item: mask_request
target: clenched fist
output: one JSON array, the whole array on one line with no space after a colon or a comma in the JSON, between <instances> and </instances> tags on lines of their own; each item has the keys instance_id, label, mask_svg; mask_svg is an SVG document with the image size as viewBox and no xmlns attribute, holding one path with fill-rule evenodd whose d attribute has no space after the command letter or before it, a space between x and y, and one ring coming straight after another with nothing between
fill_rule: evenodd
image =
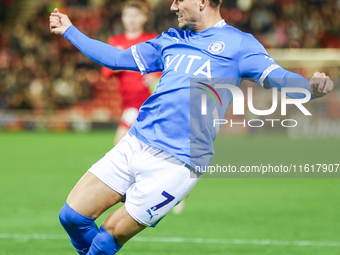
<instances>
[{"instance_id":1,"label":"clenched fist","mask_svg":"<svg viewBox=\"0 0 340 255\"><path fill-rule=\"evenodd\" d=\"M333 82L325 73L315 72L313 76L310 81L310 90L312 94L318 97L324 96L325 95L332 91L334 87L334 83Z\"/></svg>"},{"instance_id":2,"label":"clenched fist","mask_svg":"<svg viewBox=\"0 0 340 255\"><path fill-rule=\"evenodd\" d=\"M50 29L51 33L62 35L72 24L67 15L59 13L59 9L55 8L53 14L52 12L49 19L50 25Z\"/></svg>"}]
</instances>

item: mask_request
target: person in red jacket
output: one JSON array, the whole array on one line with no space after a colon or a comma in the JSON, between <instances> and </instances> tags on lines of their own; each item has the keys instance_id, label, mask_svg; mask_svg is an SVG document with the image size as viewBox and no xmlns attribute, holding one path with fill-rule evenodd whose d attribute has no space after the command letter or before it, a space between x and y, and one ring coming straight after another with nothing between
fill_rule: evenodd
<instances>
[{"instance_id":1,"label":"person in red jacket","mask_svg":"<svg viewBox=\"0 0 340 255\"><path fill-rule=\"evenodd\" d=\"M120 85L118 90L122 97L122 102L123 112L120 123L115 136L114 143L117 144L126 133L127 133L131 126L138 116L140 106L142 105L147 98L151 95L150 88L159 78L160 74L150 74L142 76L139 72L129 71L113 71L105 67L103 67L101 71L102 76L107 79L115 75L119 78ZM144 31L144 26L147 21L147 12L148 10L144 3L139 1L129 1L124 4L122 11L122 23L124 27L124 33L109 37L108 44L112 45L123 50L137 44L154 38L158 36L156 33L148 33Z\"/></svg>"}]
</instances>

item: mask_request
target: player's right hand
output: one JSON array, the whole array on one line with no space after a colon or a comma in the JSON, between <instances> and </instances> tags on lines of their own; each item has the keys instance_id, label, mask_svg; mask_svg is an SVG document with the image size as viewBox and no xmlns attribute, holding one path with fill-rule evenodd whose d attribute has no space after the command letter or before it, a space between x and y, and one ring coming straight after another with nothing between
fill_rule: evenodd
<instances>
[{"instance_id":1,"label":"player's right hand","mask_svg":"<svg viewBox=\"0 0 340 255\"><path fill-rule=\"evenodd\" d=\"M315 72L313 76L310 81L310 89L312 94L318 97L321 97L329 93L333 90L334 86L334 84L333 82L325 73Z\"/></svg>"},{"instance_id":2,"label":"player's right hand","mask_svg":"<svg viewBox=\"0 0 340 255\"><path fill-rule=\"evenodd\" d=\"M50 29L51 33L62 35L72 24L67 15L59 13L59 12L58 8L55 8L53 14L52 12L49 18L50 25Z\"/></svg>"}]
</instances>

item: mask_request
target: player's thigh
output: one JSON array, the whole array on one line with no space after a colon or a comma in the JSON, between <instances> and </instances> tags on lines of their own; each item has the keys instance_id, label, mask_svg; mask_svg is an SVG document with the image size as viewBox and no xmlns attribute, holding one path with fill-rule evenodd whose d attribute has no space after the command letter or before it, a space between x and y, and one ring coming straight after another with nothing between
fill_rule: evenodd
<instances>
[{"instance_id":1,"label":"player's thigh","mask_svg":"<svg viewBox=\"0 0 340 255\"><path fill-rule=\"evenodd\" d=\"M124 199L124 196L120 194L116 191L112 189L105 184L94 175L90 172L87 172L79 181L72 190L67 198L67 202L69 206L81 214L88 217L96 218L100 216L106 210Z\"/></svg>"},{"instance_id":2,"label":"player's thigh","mask_svg":"<svg viewBox=\"0 0 340 255\"><path fill-rule=\"evenodd\" d=\"M131 140L131 135L127 135L111 150L101 159L93 165L85 175L81 179L72 190L67 199L67 203L75 210L81 214L90 217L96 218L109 208L124 199L124 196L127 190L134 181L134 177L130 173L129 168L130 162L133 157L134 149L137 145L135 140Z\"/></svg>"},{"instance_id":3,"label":"player's thigh","mask_svg":"<svg viewBox=\"0 0 340 255\"><path fill-rule=\"evenodd\" d=\"M109 215L106 219L103 224L103 227L121 244L125 244L128 240L141 231L147 227L143 225L142 225L133 219L130 215L126 210L125 208L125 204L122 205L122 206Z\"/></svg>"}]
</instances>

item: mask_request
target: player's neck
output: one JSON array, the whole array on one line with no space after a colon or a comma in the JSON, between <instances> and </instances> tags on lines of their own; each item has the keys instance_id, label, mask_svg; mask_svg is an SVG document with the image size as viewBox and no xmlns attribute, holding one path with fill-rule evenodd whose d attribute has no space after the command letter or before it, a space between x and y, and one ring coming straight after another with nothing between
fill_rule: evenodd
<instances>
[{"instance_id":1,"label":"player's neck","mask_svg":"<svg viewBox=\"0 0 340 255\"><path fill-rule=\"evenodd\" d=\"M133 31L125 31L125 33L124 33L126 38L130 40L135 39L139 37L143 34L144 30L137 30Z\"/></svg>"},{"instance_id":2,"label":"player's neck","mask_svg":"<svg viewBox=\"0 0 340 255\"><path fill-rule=\"evenodd\" d=\"M206 15L202 15L202 16L201 20L197 23L197 25L195 29L196 31L194 32L200 32L205 30L214 26L219 22L223 19L222 18L219 13L220 12L213 12L211 13L206 13Z\"/></svg>"}]
</instances>

